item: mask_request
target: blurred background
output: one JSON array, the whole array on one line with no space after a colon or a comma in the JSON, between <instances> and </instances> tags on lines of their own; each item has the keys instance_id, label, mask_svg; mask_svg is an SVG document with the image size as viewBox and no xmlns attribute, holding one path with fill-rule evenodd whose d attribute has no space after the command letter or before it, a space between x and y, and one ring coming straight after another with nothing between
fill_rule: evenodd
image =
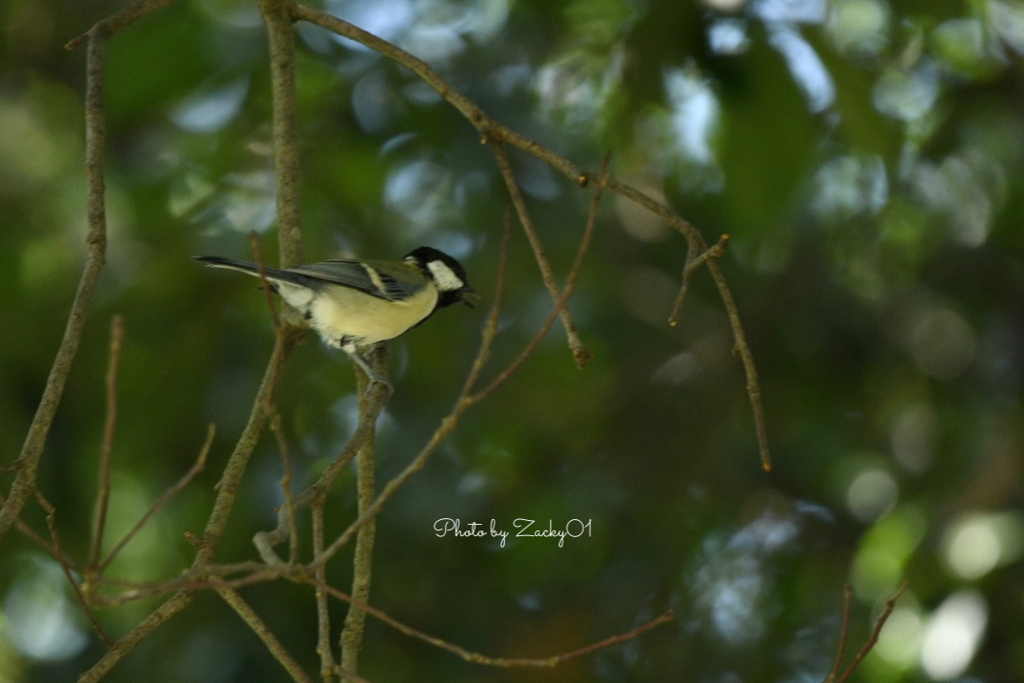
<instances>
[{"instance_id":1,"label":"blurred background","mask_svg":"<svg viewBox=\"0 0 1024 683\"><path fill-rule=\"evenodd\" d=\"M457 432L379 515L371 602L397 619L471 650L512 657L556 655L639 625L672 607L679 618L641 638L546 672L473 666L369 619L360 673L370 681L678 681L738 683L823 681L839 636L844 582L855 590L850 650L858 650L889 594L905 579L910 583L856 682L1024 680L1024 516L1022 510L1024 283L1024 3L1020 0L714 0L679 2L660 0L350 0L321 6L421 57L498 120L592 170L610 149L613 174L668 204L713 242L725 232L732 238L721 265L734 293L760 373L774 472L761 472L744 378L720 301L705 272L695 277L677 328L666 325L686 254L685 240L634 205L608 194L571 309L594 361L577 371L559 325L518 375L464 418ZM255 3L238 0L183 0L112 39L107 50L107 193L110 247L88 326L42 461L40 479L69 555L85 558L94 506L111 317L126 317L107 548L193 463L210 421L219 429L206 471L125 549L108 574L138 582L173 577L194 557L182 533L202 531L220 471L244 423L274 341L266 304L251 280L197 267L191 254L249 257L248 231L260 232L268 259L276 258L267 46ZM305 257L398 257L424 243L460 257L486 304L492 297L506 193L492 156L473 128L421 81L366 49L312 26L298 25L298 90ZM85 51L61 47L123 2L8 0L0 8L0 447L3 463L17 456L62 334L84 258L83 96ZM13 530L0 551L0 681L72 681L103 654L55 562ZM405 467L453 403L476 348L486 310L442 312L390 346L395 393L379 425L378 486ZM280 681L286 676L246 625L215 595L204 594L117 665L108 681ZM350 364L311 336L290 359L277 398L299 487L334 457L354 427L356 404ZM553 264L563 281L584 226L590 195L531 157L512 151L516 172ZM489 372L497 372L534 332L551 306L521 231L513 233L502 327ZM252 559L251 534L273 526L281 497L279 452L268 434L254 454L219 560ZM242 592L311 674L319 668L312 591L276 582ZM560 528L578 519L590 533L567 540L438 538L432 529L441 517L511 529L517 517ZM118 638L160 603L150 599L98 614L106 631ZM355 515L351 473L331 497L328 534L338 533ZM348 590L350 550L330 565L332 585ZM23 518L45 536L39 506L29 503Z\"/></svg>"}]
</instances>

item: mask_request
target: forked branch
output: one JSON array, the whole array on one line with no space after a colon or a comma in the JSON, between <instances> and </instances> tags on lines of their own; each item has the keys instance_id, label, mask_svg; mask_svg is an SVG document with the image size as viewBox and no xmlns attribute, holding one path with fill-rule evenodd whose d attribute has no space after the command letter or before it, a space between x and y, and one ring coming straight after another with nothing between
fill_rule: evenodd
<instances>
[{"instance_id":1,"label":"forked branch","mask_svg":"<svg viewBox=\"0 0 1024 683\"><path fill-rule=\"evenodd\" d=\"M886 601L884 609L876 621L868 638L863 646L845 670L840 674L838 674L847 645L849 621L852 599L852 589L847 585L844 590L844 611L837 656L831 671L826 678L825 683L846 683L877 642L881 631L892 612L898 599L908 587L908 583L904 582Z\"/></svg>"}]
</instances>

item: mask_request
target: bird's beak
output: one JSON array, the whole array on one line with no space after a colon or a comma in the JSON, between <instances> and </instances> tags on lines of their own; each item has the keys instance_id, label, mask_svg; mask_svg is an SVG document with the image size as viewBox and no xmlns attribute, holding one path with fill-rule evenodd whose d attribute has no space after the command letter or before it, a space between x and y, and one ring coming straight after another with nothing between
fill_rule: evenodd
<instances>
[{"instance_id":1,"label":"bird's beak","mask_svg":"<svg viewBox=\"0 0 1024 683\"><path fill-rule=\"evenodd\" d=\"M460 301L469 308L476 308L470 299L479 300L481 297L476 291L467 285L460 290L459 289Z\"/></svg>"}]
</instances>

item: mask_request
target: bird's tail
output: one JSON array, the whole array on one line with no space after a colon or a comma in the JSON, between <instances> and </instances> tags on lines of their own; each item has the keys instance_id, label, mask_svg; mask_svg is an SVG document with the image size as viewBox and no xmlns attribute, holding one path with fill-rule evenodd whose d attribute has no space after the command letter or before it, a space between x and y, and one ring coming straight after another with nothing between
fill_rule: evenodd
<instances>
[{"instance_id":1,"label":"bird's tail","mask_svg":"<svg viewBox=\"0 0 1024 683\"><path fill-rule=\"evenodd\" d=\"M260 274L256 263L217 256L196 256L192 259L208 266L216 268L222 268L242 272L256 277ZM305 282L296 282L302 278L291 272L267 266L263 269L268 280L286 282L305 285Z\"/></svg>"},{"instance_id":2,"label":"bird's tail","mask_svg":"<svg viewBox=\"0 0 1024 683\"><path fill-rule=\"evenodd\" d=\"M217 256L194 256L193 260L203 263L211 267L230 269L258 276L258 268L255 263ZM266 268L267 274L270 275L271 268Z\"/></svg>"}]
</instances>

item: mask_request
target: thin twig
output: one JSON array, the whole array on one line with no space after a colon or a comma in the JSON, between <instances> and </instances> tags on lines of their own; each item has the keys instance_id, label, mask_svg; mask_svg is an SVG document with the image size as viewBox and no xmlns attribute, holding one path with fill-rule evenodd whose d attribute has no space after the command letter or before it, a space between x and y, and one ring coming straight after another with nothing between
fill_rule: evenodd
<instances>
[{"instance_id":1,"label":"thin twig","mask_svg":"<svg viewBox=\"0 0 1024 683\"><path fill-rule=\"evenodd\" d=\"M93 604L104 607L115 607L158 596L174 591L182 591L193 593L206 588L240 588L281 579L289 568L286 564L272 567L255 563L259 565L248 573L238 578L226 579L216 575L223 570L221 565L209 565L212 575L204 577L201 572L190 570L173 579L161 581L135 582L124 580L101 577L102 584L129 586L116 593L98 593L93 596Z\"/></svg>"},{"instance_id":2,"label":"thin twig","mask_svg":"<svg viewBox=\"0 0 1024 683\"><path fill-rule=\"evenodd\" d=\"M92 545L87 566L91 568L97 566L104 533L110 493L110 475L113 440L117 417L117 380L124 334L124 316L117 315L112 318L108 368L106 379L107 411L101 449L97 516L92 541Z\"/></svg>"},{"instance_id":3,"label":"thin twig","mask_svg":"<svg viewBox=\"0 0 1024 683\"><path fill-rule=\"evenodd\" d=\"M503 297L507 266L508 248L512 225L511 208L505 208L498 264L493 301L490 312L481 332L481 344L470 370L465 380L457 402L464 402L475 387L490 356L491 349L499 327L501 302Z\"/></svg>"},{"instance_id":4,"label":"thin twig","mask_svg":"<svg viewBox=\"0 0 1024 683\"><path fill-rule=\"evenodd\" d=\"M366 46L385 57L398 63L410 70L437 92L468 120L479 131L481 142L503 141L540 159L565 175L580 187L585 187L593 180L597 180L597 174L586 171L536 142L498 123L490 117L472 100L454 87L421 59L385 40L329 13L296 2L291 9L293 18L314 24ZM690 225L688 229L699 237L699 233Z\"/></svg>"},{"instance_id":5,"label":"thin twig","mask_svg":"<svg viewBox=\"0 0 1024 683\"><path fill-rule=\"evenodd\" d=\"M105 633L95 617L65 558L61 547L59 535L56 528L55 519L56 510L38 490L35 495L38 502L46 513L46 521L56 553L57 559L93 630L108 649L113 648L113 642Z\"/></svg>"},{"instance_id":6,"label":"thin twig","mask_svg":"<svg viewBox=\"0 0 1024 683\"><path fill-rule=\"evenodd\" d=\"M735 301L719 265L715 259L708 259L706 264L725 308L734 340L734 350L739 355L745 371L747 393L751 404L762 469L771 471L771 461L757 372L752 353L748 345ZM652 212L678 231L685 237L690 245L690 253L700 253L708 251L708 246L696 228L665 206L637 189L623 183L610 179L607 184L609 190L629 199Z\"/></svg>"},{"instance_id":7,"label":"thin twig","mask_svg":"<svg viewBox=\"0 0 1024 683\"><path fill-rule=\"evenodd\" d=\"M422 60L391 43L348 22L326 12L296 2L292 7L292 15L294 19L306 21L365 45L376 52L405 66L435 89L482 132L486 130L486 125L490 120L474 102L454 88Z\"/></svg>"},{"instance_id":8,"label":"thin twig","mask_svg":"<svg viewBox=\"0 0 1024 683\"><path fill-rule=\"evenodd\" d=\"M688 289L690 280L686 277L687 271L687 266L697 257L696 240L687 240L687 251L681 281L680 290L675 301L668 321L670 326L676 327L683 302Z\"/></svg>"},{"instance_id":9,"label":"thin twig","mask_svg":"<svg viewBox=\"0 0 1024 683\"><path fill-rule=\"evenodd\" d=\"M61 559L53 545L44 539L22 520L19 516L14 523L15 528L32 543L56 560L61 561ZM64 561L68 562L70 566L77 569L77 565L71 559L64 557ZM0 495L0 506L5 502L4 496Z\"/></svg>"},{"instance_id":10,"label":"thin twig","mask_svg":"<svg viewBox=\"0 0 1024 683\"><path fill-rule=\"evenodd\" d=\"M231 588L222 587L216 590L227 603L250 627L262 641L270 653L282 666L286 670L293 680L299 683L312 683L312 681L294 658L287 651L267 625L239 594Z\"/></svg>"},{"instance_id":11,"label":"thin twig","mask_svg":"<svg viewBox=\"0 0 1024 683\"><path fill-rule=\"evenodd\" d=\"M707 261L707 265L723 302L734 335L734 351L740 356L747 378L746 389L751 404L762 467L765 472L771 471L772 467L757 371L752 354L746 340L737 306L717 261L713 259Z\"/></svg>"},{"instance_id":12,"label":"thin twig","mask_svg":"<svg viewBox=\"0 0 1024 683\"><path fill-rule=\"evenodd\" d=\"M757 372L752 353L748 345L735 301L719 265L715 259L708 259L706 264L726 310L734 340L734 349L739 355L745 371L747 392L751 405L762 468L766 471L771 471L771 461ZM702 253L708 251L708 246L698 230L691 224L657 201L633 187L610 179L607 184L608 189L637 203L661 218L669 225L684 235L691 247L691 253Z\"/></svg>"},{"instance_id":13,"label":"thin twig","mask_svg":"<svg viewBox=\"0 0 1024 683\"><path fill-rule=\"evenodd\" d=\"M0 538L4 535L12 522L16 520L28 497L35 490L38 462L84 328L90 301L104 263L107 236L104 197L103 152L105 136L104 85L104 58L106 37L120 31L151 12L171 4L175 0L142 0L94 25L89 32L68 43L69 51L87 40L85 121L86 133L85 158L87 187L88 251L86 262L63 338L21 454L23 465L0 514ZM180 594L166 602L114 644L98 662L80 677L80 683L91 683L100 679L143 638L189 603L190 595Z\"/></svg>"},{"instance_id":14,"label":"thin twig","mask_svg":"<svg viewBox=\"0 0 1024 683\"><path fill-rule=\"evenodd\" d=\"M837 679L836 683L846 683L850 677L877 642L880 632L894 609L896 602L909 585L908 582L904 582L890 598L886 601L884 609L876 621L869 637L862 648L857 654L842 675Z\"/></svg>"},{"instance_id":15,"label":"thin twig","mask_svg":"<svg viewBox=\"0 0 1024 683\"><path fill-rule=\"evenodd\" d=\"M314 570L318 634L317 649L321 662L321 677L325 683L331 683L337 666L333 654L331 642L329 605L326 594L321 587L327 583L326 566L322 565ZM325 513L323 501L321 500L311 506L313 544L314 558L323 552L324 544L324 517Z\"/></svg>"},{"instance_id":16,"label":"thin twig","mask_svg":"<svg viewBox=\"0 0 1024 683\"><path fill-rule=\"evenodd\" d=\"M503 145L498 141L492 141L491 146L494 153L501 173L523 229L528 239L544 283L553 300L558 300L560 291L540 240L529 214ZM590 352L581 341L568 309L563 306L559 309L558 314L566 331L570 350L578 367L583 368L591 356Z\"/></svg>"},{"instance_id":17,"label":"thin twig","mask_svg":"<svg viewBox=\"0 0 1024 683\"><path fill-rule=\"evenodd\" d=\"M607 183L607 189L612 192L632 201L660 218L668 225L681 234L693 248L693 253L699 253L706 250L708 246L699 230L668 207L649 195L628 184L610 178ZM582 172L589 176L588 172ZM541 158L546 161L546 157Z\"/></svg>"},{"instance_id":18,"label":"thin twig","mask_svg":"<svg viewBox=\"0 0 1024 683\"><path fill-rule=\"evenodd\" d=\"M673 609L638 627L566 653L540 658L511 658L493 657L470 651L397 621L386 613L367 604L361 604L350 596L326 584L324 590L335 597L358 607L375 618L406 635L430 644L453 654L468 662L482 665L509 668L514 667L527 667L548 668L557 666L565 662L636 638L646 632L675 619L675 614Z\"/></svg>"},{"instance_id":19,"label":"thin twig","mask_svg":"<svg viewBox=\"0 0 1024 683\"><path fill-rule=\"evenodd\" d=\"M317 481L300 494L296 504L307 504L328 493L342 474L357 455L364 442L371 437L377 420L390 397L391 393L386 386L379 383L373 383L368 392L360 392L366 401L366 410L360 413L358 423L355 430L344 448L324 470ZM376 369L382 374L385 372L385 368L382 366ZM353 367L361 373L357 365Z\"/></svg>"},{"instance_id":20,"label":"thin twig","mask_svg":"<svg viewBox=\"0 0 1024 683\"><path fill-rule=\"evenodd\" d=\"M674 304L668 321L670 326L678 325L679 317L684 299L689 287L690 282L697 271L702 266L711 258L720 258L724 253L729 240L729 235L723 234L717 243L696 256L692 256L692 245L689 245L686 263L683 269L681 279L681 286Z\"/></svg>"},{"instance_id":21,"label":"thin twig","mask_svg":"<svg viewBox=\"0 0 1024 683\"><path fill-rule=\"evenodd\" d=\"M826 679L825 683L834 683L835 679L838 674L843 661L848 640L850 620L853 596L853 588L848 582L844 587L844 595L843 612L837 654L832 667Z\"/></svg>"},{"instance_id":22,"label":"thin twig","mask_svg":"<svg viewBox=\"0 0 1024 683\"><path fill-rule=\"evenodd\" d=\"M114 547L98 567L98 573L102 574L124 547L144 526L149 520L167 504L170 500L187 486L203 470L216 433L215 423L210 423L207 430L207 434L196 460L188 471L173 485L166 490Z\"/></svg>"},{"instance_id":23,"label":"thin twig","mask_svg":"<svg viewBox=\"0 0 1024 683\"><path fill-rule=\"evenodd\" d=\"M592 644L542 661L544 663L532 664L532 660L509 660L509 666L556 666L566 661L588 655L592 653L636 638L650 630L674 620L676 616L675 611L670 609L654 619L636 628L621 634L614 635Z\"/></svg>"},{"instance_id":24,"label":"thin twig","mask_svg":"<svg viewBox=\"0 0 1024 683\"><path fill-rule=\"evenodd\" d=\"M639 627L569 652L542 658L498 658L475 653L413 628L394 619L384 612L367 604L353 599L347 594L321 581L305 567L280 565L275 567L269 567L252 563L243 563L234 565L209 565L210 570L220 574L251 570L253 574L231 580L210 576L195 578L195 570L164 584L167 589L183 588L176 596L203 588L234 589L255 583L285 578L300 583L313 585L318 590L349 603L369 615L405 634L453 653L466 661L484 665L507 667L553 667L569 660L590 654L595 651L616 645L636 637L675 618L675 614L671 610ZM155 586L151 583L136 584L122 580L111 580L108 582L140 586L140 592L153 595L147 591ZM359 680L348 675L344 672L339 672L345 680Z\"/></svg>"},{"instance_id":25,"label":"thin twig","mask_svg":"<svg viewBox=\"0 0 1024 683\"><path fill-rule=\"evenodd\" d=\"M284 515L287 522L289 537L289 565L298 561L298 535L295 511L294 498L291 490L293 477L288 444L281 423L280 415L273 405L270 424L272 432L276 439L281 457L283 473L281 484L284 499L283 506Z\"/></svg>"},{"instance_id":26,"label":"thin twig","mask_svg":"<svg viewBox=\"0 0 1024 683\"><path fill-rule=\"evenodd\" d=\"M263 563L251 560L238 562L220 563L210 563L201 568L189 568L172 578L161 581L138 581L115 577L106 576L98 578L98 583L107 586L135 589L157 587L163 592L178 590L186 586L189 582L214 577L223 578L238 575L271 574L278 577L286 566L283 564L278 567L269 567Z\"/></svg>"}]
</instances>

